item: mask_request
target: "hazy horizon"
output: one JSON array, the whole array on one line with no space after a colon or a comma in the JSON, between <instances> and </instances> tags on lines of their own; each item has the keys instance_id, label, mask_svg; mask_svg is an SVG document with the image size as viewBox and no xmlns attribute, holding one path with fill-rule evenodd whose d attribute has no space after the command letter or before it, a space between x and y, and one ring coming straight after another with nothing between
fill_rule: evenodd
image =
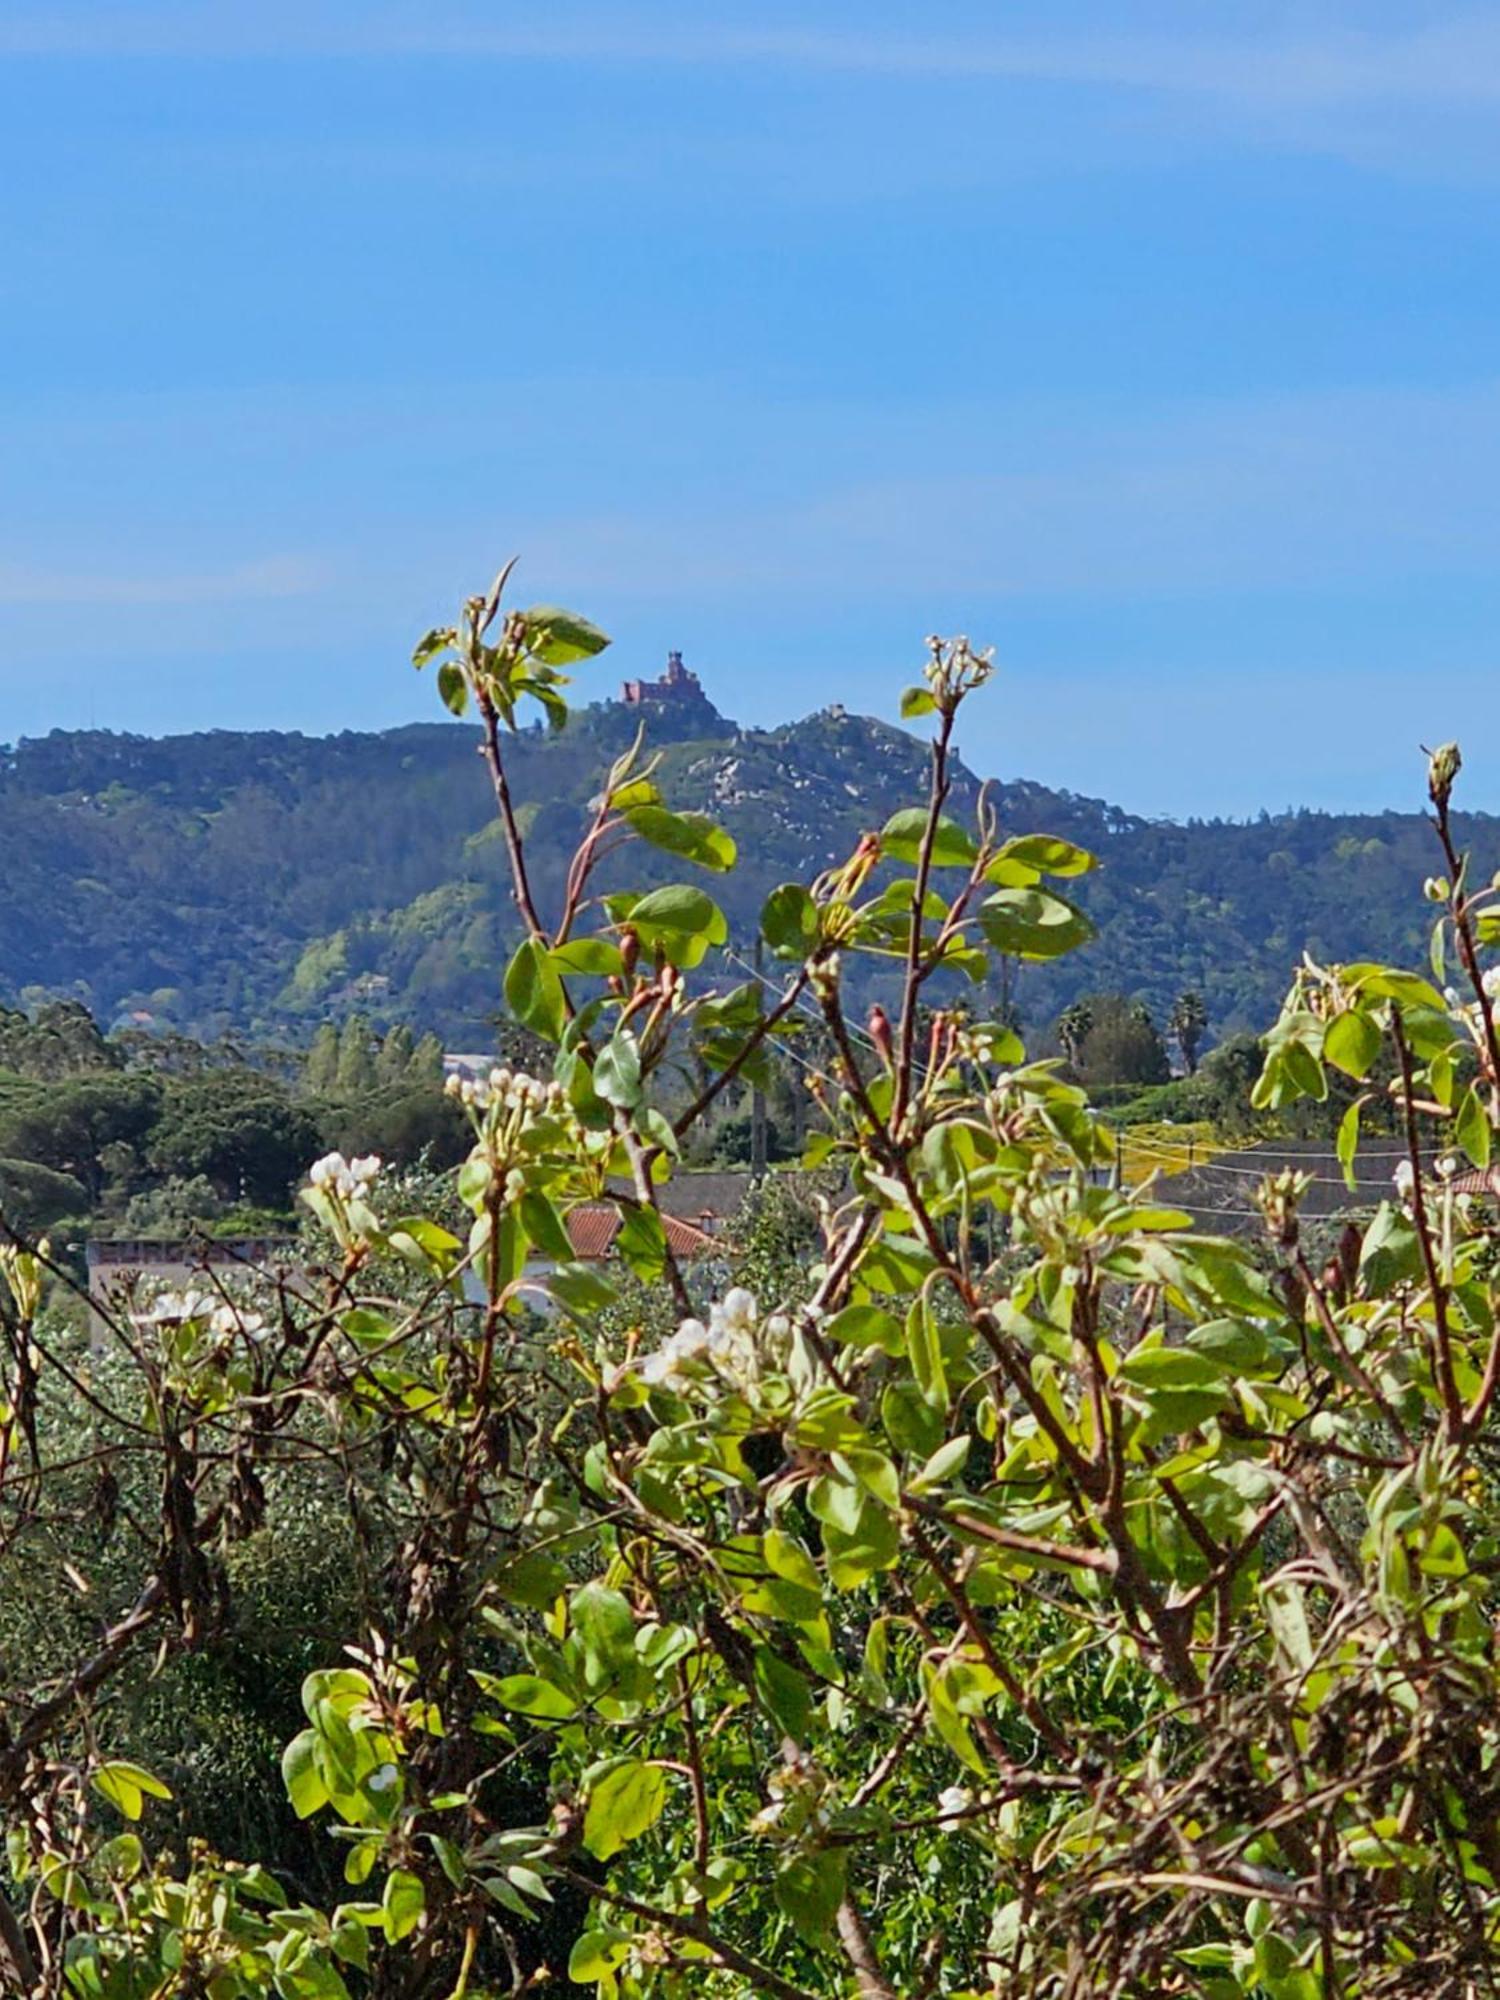
<instances>
[{"instance_id":1,"label":"hazy horizon","mask_svg":"<svg viewBox=\"0 0 1500 2000\"><path fill-rule=\"evenodd\" d=\"M104 733L146 742L190 741L196 736L219 734L278 734L310 741L328 741L346 733L384 735L420 727L473 735L473 724L430 712L356 731L350 728L304 729L294 724L238 725L208 724L196 729L125 730L102 724L67 724L0 742L0 754L9 754L26 743L45 741L47 735ZM1419 781L1412 801L1369 806L1339 806L1291 800L1242 812L1200 813L1154 812L1135 807L1128 798L1107 792L1089 792L1061 780L1047 788L1095 801L1140 820L1161 824L1211 823L1248 826L1264 816L1274 819L1303 814L1378 816L1396 814L1429 818L1421 780L1426 767L1426 756L1420 752L1414 765ZM959 759L978 779L1009 785L1046 782L1030 771L989 769L967 751L961 730L954 748ZM725 720L739 730L774 732L793 728L826 712L831 703L775 720L751 723L715 702ZM848 704L832 704L905 733L918 743L925 741L921 726L850 708ZM574 686L575 709L579 714L617 699L617 694L585 696ZM1471 803L1458 809L1462 813L1496 816L1498 808ZM524 711L519 718L521 728L545 731L545 725L529 719ZM712 701L716 691L705 684L705 691Z\"/></svg>"}]
</instances>

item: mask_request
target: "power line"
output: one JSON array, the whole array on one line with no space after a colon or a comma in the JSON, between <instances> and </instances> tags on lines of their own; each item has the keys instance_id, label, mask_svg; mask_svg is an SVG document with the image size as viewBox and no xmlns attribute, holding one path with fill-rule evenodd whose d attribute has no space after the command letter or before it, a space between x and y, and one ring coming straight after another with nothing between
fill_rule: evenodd
<instances>
[{"instance_id":1,"label":"power line","mask_svg":"<svg viewBox=\"0 0 1500 2000\"><path fill-rule=\"evenodd\" d=\"M1298 1171L1296 1156L1280 1156L1280 1165L1237 1166L1229 1164L1221 1155L1183 1160L1182 1149L1164 1140L1139 1140L1128 1137L1128 1128L1115 1129L1126 1156L1132 1151L1159 1165L1172 1167L1160 1177L1167 1182L1187 1175L1208 1174L1231 1177L1237 1183L1244 1180L1262 1181L1269 1173L1290 1167ZM761 970L727 946L722 949L725 960L748 974L761 988L781 999L781 990ZM1403 1160L1409 1157L1405 1148L1394 1147L1386 1149L1362 1149L1358 1157L1364 1160ZM787 1041L777 1045L806 1074L821 1076L825 1072L805 1058ZM878 1056L880 1051L868 1034L846 1019L845 1025L851 1039ZM1227 1205L1206 1212L1255 1220L1262 1219L1259 1210ZM818 1026L824 1026L821 1014L805 996L799 996L798 1011ZM1349 1188L1343 1175L1313 1173L1308 1176L1315 1184ZM917 1075L926 1077L926 1066L913 1064ZM1241 1153L1256 1150L1253 1145L1229 1150Z\"/></svg>"},{"instance_id":2,"label":"power line","mask_svg":"<svg viewBox=\"0 0 1500 2000\"><path fill-rule=\"evenodd\" d=\"M1266 1163L1258 1167L1240 1167L1215 1159L1180 1163L1170 1156L1143 1154L1137 1156L1164 1170L1163 1178L1172 1179L1190 1175L1208 1175L1240 1181L1259 1181L1274 1173L1290 1170L1304 1173L1315 1184L1348 1187L1348 1180L1340 1173L1321 1173L1311 1172L1283 1159L1279 1164ZM1363 1184L1369 1186L1375 1184L1367 1177Z\"/></svg>"}]
</instances>

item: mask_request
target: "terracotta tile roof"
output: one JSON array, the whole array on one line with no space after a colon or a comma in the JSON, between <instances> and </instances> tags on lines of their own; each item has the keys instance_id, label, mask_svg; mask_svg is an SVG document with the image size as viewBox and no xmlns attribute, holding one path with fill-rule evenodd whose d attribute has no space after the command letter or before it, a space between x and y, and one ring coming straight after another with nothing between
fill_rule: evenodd
<instances>
[{"instance_id":1,"label":"terracotta tile roof","mask_svg":"<svg viewBox=\"0 0 1500 2000\"><path fill-rule=\"evenodd\" d=\"M596 1260L610 1255L622 1225L621 1212L611 1204L589 1203L574 1207L567 1213L566 1226L574 1256L581 1260ZM690 1261L713 1252L716 1246L712 1237L692 1224L672 1215L662 1217L668 1247L675 1259Z\"/></svg>"},{"instance_id":2,"label":"terracotta tile roof","mask_svg":"<svg viewBox=\"0 0 1500 2000\"><path fill-rule=\"evenodd\" d=\"M716 1247L714 1238L698 1227L676 1216L664 1215L663 1220L666 1239L673 1256L680 1260L689 1260L711 1253Z\"/></svg>"},{"instance_id":3,"label":"terracotta tile roof","mask_svg":"<svg viewBox=\"0 0 1500 2000\"><path fill-rule=\"evenodd\" d=\"M657 1189L658 1203L663 1215L674 1215L688 1221L713 1227L726 1225L739 1215L752 1189L753 1179L747 1170L712 1170L686 1169L676 1173ZM622 1192L630 1193L630 1184L622 1180L618 1184Z\"/></svg>"},{"instance_id":4,"label":"terracotta tile roof","mask_svg":"<svg viewBox=\"0 0 1500 2000\"><path fill-rule=\"evenodd\" d=\"M566 1227L575 1258L587 1260L602 1258L607 1254L621 1225L620 1213L611 1205L589 1205L574 1207L566 1216Z\"/></svg>"}]
</instances>

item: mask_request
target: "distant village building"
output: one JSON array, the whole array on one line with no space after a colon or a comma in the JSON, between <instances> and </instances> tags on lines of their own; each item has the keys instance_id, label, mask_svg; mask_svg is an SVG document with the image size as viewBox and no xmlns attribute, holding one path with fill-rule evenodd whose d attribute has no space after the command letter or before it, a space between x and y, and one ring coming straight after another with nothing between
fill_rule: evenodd
<instances>
[{"instance_id":1,"label":"distant village building","mask_svg":"<svg viewBox=\"0 0 1500 2000\"><path fill-rule=\"evenodd\" d=\"M712 708L698 675L685 666L680 651L670 651L663 676L653 681L630 679L622 683L621 698L626 706L659 710L681 710L693 708Z\"/></svg>"}]
</instances>

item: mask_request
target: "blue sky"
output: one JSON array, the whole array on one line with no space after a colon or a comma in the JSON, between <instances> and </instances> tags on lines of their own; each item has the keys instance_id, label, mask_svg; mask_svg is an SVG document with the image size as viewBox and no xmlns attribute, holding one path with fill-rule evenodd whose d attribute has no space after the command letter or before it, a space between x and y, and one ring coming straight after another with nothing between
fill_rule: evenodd
<instances>
[{"instance_id":1,"label":"blue sky","mask_svg":"<svg viewBox=\"0 0 1500 2000\"><path fill-rule=\"evenodd\" d=\"M6 739L55 727L375 727L436 712L406 660L412 638L516 551L524 595L572 602L615 634L600 686L682 649L728 712L773 723L833 700L888 715L929 630L968 630L1003 662L964 739L970 762L1173 815L1418 802L1421 740L1464 739L1469 801L1500 808L1500 10L1411 5L890 4L382 3L8 4L1 13L0 671Z\"/></svg>"}]
</instances>

